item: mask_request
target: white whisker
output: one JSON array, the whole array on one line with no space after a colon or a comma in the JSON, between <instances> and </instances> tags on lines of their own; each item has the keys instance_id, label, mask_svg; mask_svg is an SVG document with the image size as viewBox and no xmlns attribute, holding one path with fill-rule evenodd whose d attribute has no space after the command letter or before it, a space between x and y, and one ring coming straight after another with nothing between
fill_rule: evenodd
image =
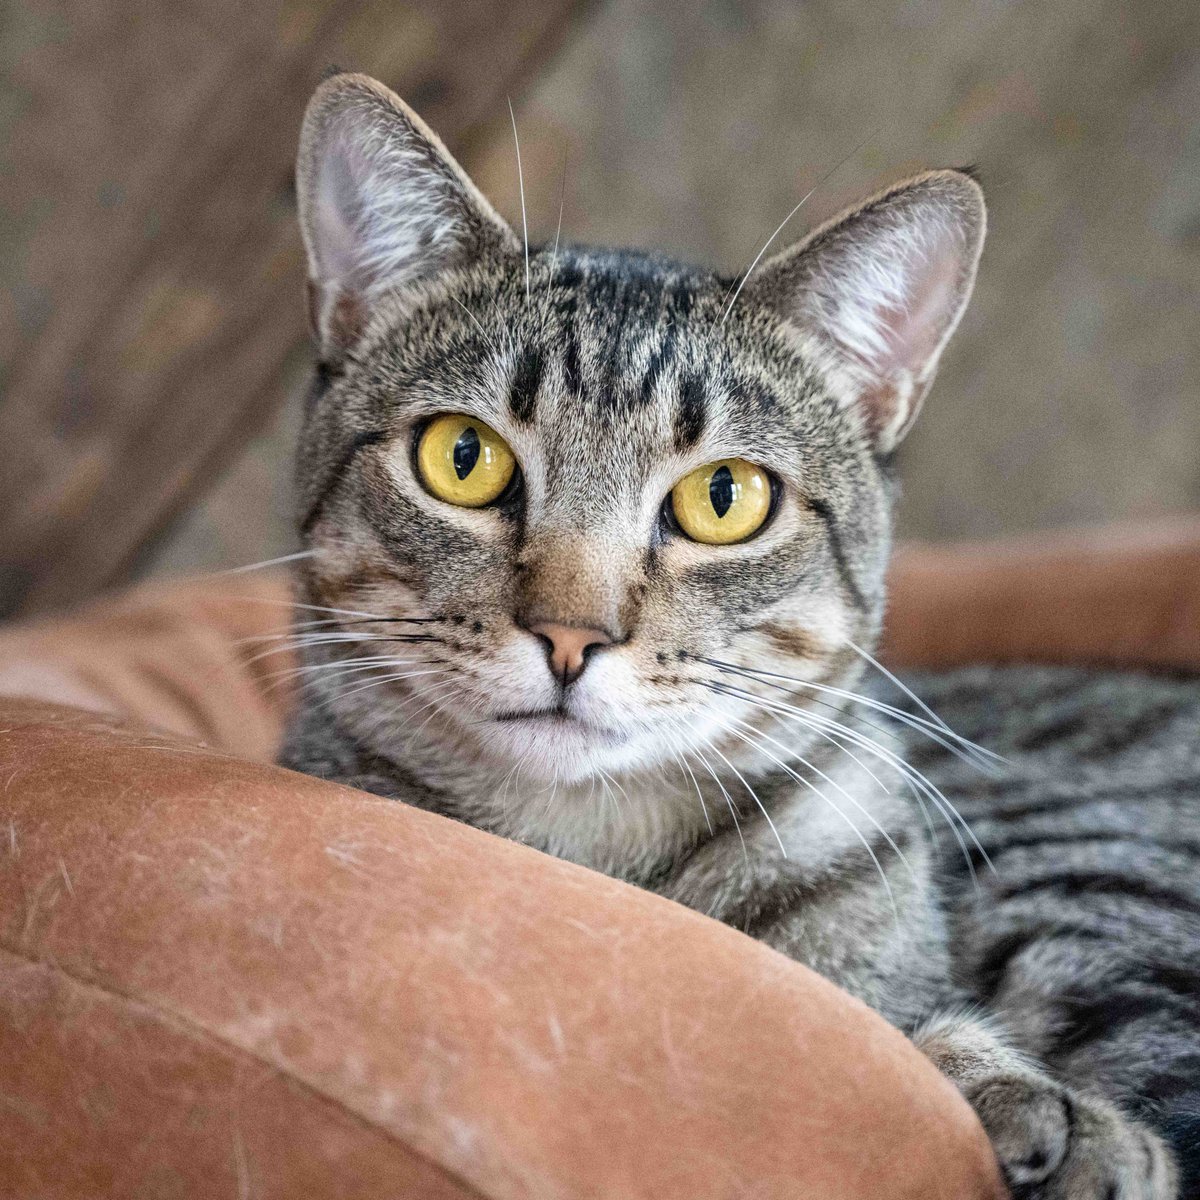
<instances>
[{"instance_id":1,"label":"white whisker","mask_svg":"<svg viewBox=\"0 0 1200 1200\"><path fill-rule=\"evenodd\" d=\"M434 718L446 715L441 702L443 697L448 693L452 694L458 690L458 680L453 676L441 684L427 690L425 694L431 697L430 702L424 706L411 716L410 720L414 719L427 710L431 710L425 720L411 733L410 740L415 741Z\"/></svg>"},{"instance_id":2,"label":"white whisker","mask_svg":"<svg viewBox=\"0 0 1200 1200\"><path fill-rule=\"evenodd\" d=\"M777 746L786 754L790 754L805 770L809 770L816 775L820 775L822 779L841 793L876 828L895 855L905 867L910 875L916 874L904 853L889 834L870 812L837 781L824 773L822 769L798 754L790 746L786 746L768 734L751 725L749 721L744 721L737 716L727 714L731 720L735 721L771 744ZM795 779L802 781L806 787L810 787L818 794L822 794L811 781L807 780L789 768L760 744L756 744L735 730L731 730L735 737L740 737L745 742L759 750L771 760L786 770Z\"/></svg>"},{"instance_id":3,"label":"white whisker","mask_svg":"<svg viewBox=\"0 0 1200 1200\"><path fill-rule=\"evenodd\" d=\"M261 603L304 610L329 613L341 616L348 616L380 621L386 621L392 619L386 614L374 613L358 610L319 605L291 600L273 600L263 597L244 596L238 598L245 601Z\"/></svg>"},{"instance_id":4,"label":"white whisker","mask_svg":"<svg viewBox=\"0 0 1200 1200\"><path fill-rule=\"evenodd\" d=\"M287 653L294 653L311 646L381 642L405 644L406 638L380 634L324 633L319 635L299 636L289 642L262 650L245 659L246 664L252 664L266 658Z\"/></svg>"},{"instance_id":5,"label":"white whisker","mask_svg":"<svg viewBox=\"0 0 1200 1200\"><path fill-rule=\"evenodd\" d=\"M609 781L631 807L633 806L628 794L617 778L607 774L598 768L597 769L600 775Z\"/></svg>"},{"instance_id":6,"label":"white whisker","mask_svg":"<svg viewBox=\"0 0 1200 1200\"><path fill-rule=\"evenodd\" d=\"M550 268L546 291L547 297L552 289L558 254L565 199L565 187L567 171L568 152L564 148L562 178L560 188L560 200L557 223Z\"/></svg>"},{"instance_id":7,"label":"white whisker","mask_svg":"<svg viewBox=\"0 0 1200 1200\"><path fill-rule=\"evenodd\" d=\"M734 693L764 708L788 717L815 731L822 729L833 730L869 753L879 758L898 772L915 794L923 793L945 819L961 850L973 880L975 876L974 862L958 829L960 823L990 870L995 871L991 859L969 825L954 806L935 785L917 769L894 752L855 730L817 714L805 711L783 703L734 689ZM718 682L707 685L716 690L726 689L732 686Z\"/></svg>"},{"instance_id":8,"label":"white whisker","mask_svg":"<svg viewBox=\"0 0 1200 1200\"><path fill-rule=\"evenodd\" d=\"M515 113L510 96L508 103L512 125L518 170L519 186L522 220L525 263L525 284L527 303L530 297L530 264L525 195L520 147L515 118Z\"/></svg>"},{"instance_id":9,"label":"white whisker","mask_svg":"<svg viewBox=\"0 0 1200 1200\"><path fill-rule=\"evenodd\" d=\"M848 639L844 639L846 645L869 664L882 674L896 687L930 717L935 724L958 743L969 747L971 751L999 763L1006 761L1000 755L963 738L952 730L941 717L937 714L901 680L866 651Z\"/></svg>"},{"instance_id":10,"label":"white whisker","mask_svg":"<svg viewBox=\"0 0 1200 1200\"><path fill-rule=\"evenodd\" d=\"M603 771L598 771L598 777L600 778L604 797L609 804L613 811L614 817L620 819L620 808L616 801L615 795L609 784L609 780Z\"/></svg>"},{"instance_id":11,"label":"white whisker","mask_svg":"<svg viewBox=\"0 0 1200 1200\"><path fill-rule=\"evenodd\" d=\"M450 297L477 327L480 333L492 348L493 352L499 355L500 351L493 340L474 313L469 310L457 297Z\"/></svg>"},{"instance_id":12,"label":"white whisker","mask_svg":"<svg viewBox=\"0 0 1200 1200\"><path fill-rule=\"evenodd\" d=\"M674 741L674 745L671 752L675 759L690 778L700 804L707 828L710 836L714 833L713 827L702 790L686 757L687 748L677 731ZM677 730L682 727L682 722L675 718L668 718L669 723Z\"/></svg>"},{"instance_id":13,"label":"white whisker","mask_svg":"<svg viewBox=\"0 0 1200 1200\"><path fill-rule=\"evenodd\" d=\"M543 810L543 818L550 814L553 808L553 804L557 794L559 775L558 767L555 767L554 774L546 803ZM548 791L544 787L543 792Z\"/></svg>"},{"instance_id":14,"label":"white whisker","mask_svg":"<svg viewBox=\"0 0 1200 1200\"><path fill-rule=\"evenodd\" d=\"M951 753L983 770L991 770L991 766L983 766L975 755L992 755L988 751L949 729L874 698L829 685L803 680L758 668L743 667L710 658L697 659L724 672L736 674L777 690L790 694L799 688L839 697L879 712L921 733ZM773 683L772 680L783 680L788 686Z\"/></svg>"},{"instance_id":15,"label":"white whisker","mask_svg":"<svg viewBox=\"0 0 1200 1200\"><path fill-rule=\"evenodd\" d=\"M821 177L817 181L792 209L766 241L742 276L731 298L726 305L721 316L720 325L724 325L746 283L768 249L786 226L818 189L826 182L847 162L856 155L874 137L878 130L873 130L868 136L850 151Z\"/></svg>"},{"instance_id":16,"label":"white whisker","mask_svg":"<svg viewBox=\"0 0 1200 1200\"><path fill-rule=\"evenodd\" d=\"M693 751L713 779L725 800L734 823L742 849L744 861L747 868L749 867L749 858L748 851L738 818L736 808L729 793L720 777L707 760L700 749L696 747ZM712 748L711 741L704 739L706 747Z\"/></svg>"},{"instance_id":17,"label":"white whisker","mask_svg":"<svg viewBox=\"0 0 1200 1200\"><path fill-rule=\"evenodd\" d=\"M732 763L714 743L710 741L709 746L730 768L752 798L764 817L780 849L782 855L786 860L788 856L786 848L773 820L757 794L736 766ZM737 736L738 731L731 731Z\"/></svg>"},{"instance_id":18,"label":"white whisker","mask_svg":"<svg viewBox=\"0 0 1200 1200\"><path fill-rule=\"evenodd\" d=\"M848 815L823 791L797 773L789 765L778 759L743 735L733 730L735 735L770 758L793 779L809 789L829 806L852 830L870 857L876 869L892 910L894 920L899 926L899 913L892 887L878 856L869 841ZM900 858L908 866L907 862L890 837L866 811L862 810L887 840Z\"/></svg>"},{"instance_id":19,"label":"white whisker","mask_svg":"<svg viewBox=\"0 0 1200 1200\"><path fill-rule=\"evenodd\" d=\"M309 549L257 562L220 571L213 573L219 576L237 575L305 559L315 557L318 551L314 549Z\"/></svg>"},{"instance_id":20,"label":"white whisker","mask_svg":"<svg viewBox=\"0 0 1200 1200\"><path fill-rule=\"evenodd\" d=\"M397 682L428 675L446 675L446 669L435 669L404 673L390 674L351 689L337 693L335 699L341 700L348 696L393 682Z\"/></svg>"},{"instance_id":21,"label":"white whisker","mask_svg":"<svg viewBox=\"0 0 1200 1200\"><path fill-rule=\"evenodd\" d=\"M506 808L509 790L515 776L519 774L522 763L519 757L503 778L500 789L499 802L501 808Z\"/></svg>"},{"instance_id":22,"label":"white whisker","mask_svg":"<svg viewBox=\"0 0 1200 1200\"><path fill-rule=\"evenodd\" d=\"M285 679L301 675L312 676L319 674L325 677L329 672L335 677L377 670L381 668L394 667L437 665L435 660L415 660L379 655L317 663L306 663L295 667L282 669L268 674L265 678L272 680Z\"/></svg>"}]
</instances>

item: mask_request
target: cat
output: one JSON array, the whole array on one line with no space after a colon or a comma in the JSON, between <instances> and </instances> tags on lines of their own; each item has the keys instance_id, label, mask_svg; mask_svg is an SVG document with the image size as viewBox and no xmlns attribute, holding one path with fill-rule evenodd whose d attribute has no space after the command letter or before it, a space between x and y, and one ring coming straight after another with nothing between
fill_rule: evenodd
<instances>
[{"instance_id":1,"label":"cat","mask_svg":"<svg viewBox=\"0 0 1200 1200\"><path fill-rule=\"evenodd\" d=\"M297 629L308 683L287 734L282 763L447 815L658 892L736 927L821 972L904 1029L975 1107L1015 1193L1047 1200L1168 1200L1179 1192L1176 1161L1154 1129L1044 1046L1055 1073L1023 1051L1021 996L1007 994L1009 1029L973 1004L981 990L960 972L971 956L971 902L952 896L924 817L945 817L968 856L980 854L940 792L905 762L912 748L877 726L885 720L981 767L989 758L921 707L906 710L857 691L881 627L894 495L892 455L914 420L971 292L986 228L982 190L968 172L931 170L879 194L735 279L645 253L522 243L414 111L369 77L335 73L314 94L302 130L296 181L318 366L296 461L304 558Z\"/></svg>"}]
</instances>

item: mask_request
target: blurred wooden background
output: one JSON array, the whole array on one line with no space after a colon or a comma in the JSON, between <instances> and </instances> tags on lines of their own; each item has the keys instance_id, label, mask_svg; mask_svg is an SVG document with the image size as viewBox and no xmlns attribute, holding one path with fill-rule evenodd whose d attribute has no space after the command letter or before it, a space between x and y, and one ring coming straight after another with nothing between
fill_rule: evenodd
<instances>
[{"instance_id":1,"label":"blurred wooden background","mask_svg":"<svg viewBox=\"0 0 1200 1200\"><path fill-rule=\"evenodd\" d=\"M374 72L420 108L506 215L520 220L506 96L517 106L533 235L552 237L566 157L564 237L652 245L737 270L813 182L861 144L795 220L793 235L879 184L922 165L978 163L992 207L991 237L976 299L904 458L903 532L931 538L1200 508L1200 6L1188 0L956 0L800 5L791 0L527 0L519 5L470 0L157 4L0 1L0 613L53 609L141 573L238 565L291 549L287 460L306 363L300 257L289 174L303 101L328 64Z\"/></svg>"}]
</instances>

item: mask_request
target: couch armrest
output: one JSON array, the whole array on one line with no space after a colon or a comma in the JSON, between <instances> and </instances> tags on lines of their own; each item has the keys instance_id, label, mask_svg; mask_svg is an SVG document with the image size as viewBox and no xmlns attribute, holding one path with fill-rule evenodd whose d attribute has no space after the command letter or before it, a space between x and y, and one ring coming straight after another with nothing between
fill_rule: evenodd
<instances>
[{"instance_id":1,"label":"couch armrest","mask_svg":"<svg viewBox=\"0 0 1200 1200\"><path fill-rule=\"evenodd\" d=\"M293 690L289 684L296 661L288 631L293 612L290 580L284 571L267 571L249 575L217 575L181 580L154 581L122 593L99 597L71 613L0 626L0 694L66 704L150 724L163 731L205 740L211 746L245 757L271 762L276 755Z\"/></svg>"},{"instance_id":2,"label":"couch armrest","mask_svg":"<svg viewBox=\"0 0 1200 1200\"><path fill-rule=\"evenodd\" d=\"M978 543L906 544L898 548L889 578L890 602L883 650L894 666L940 670L969 663L1025 662L1134 668L1200 669L1200 516L1186 516L1160 521L1053 531Z\"/></svg>"},{"instance_id":3,"label":"couch armrest","mask_svg":"<svg viewBox=\"0 0 1200 1200\"><path fill-rule=\"evenodd\" d=\"M656 896L433 815L77 710L11 699L0 708L0 1193L46 1197L196 1196L323 1197L787 1197L978 1200L1002 1195L984 1133L957 1092L897 1031L832 985L743 935Z\"/></svg>"}]
</instances>

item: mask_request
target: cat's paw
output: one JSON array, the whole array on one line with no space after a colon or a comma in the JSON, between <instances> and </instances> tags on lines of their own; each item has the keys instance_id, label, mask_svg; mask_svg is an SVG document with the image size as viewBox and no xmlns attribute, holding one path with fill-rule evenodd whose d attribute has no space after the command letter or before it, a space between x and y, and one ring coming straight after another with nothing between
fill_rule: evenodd
<instances>
[{"instance_id":1,"label":"cat's paw","mask_svg":"<svg viewBox=\"0 0 1200 1200\"><path fill-rule=\"evenodd\" d=\"M964 1092L983 1123L1015 1200L1176 1200L1177 1179L1173 1161L1159 1138L1102 1100L1069 1090L1038 1074L1016 1071L980 1080Z\"/></svg>"}]
</instances>

